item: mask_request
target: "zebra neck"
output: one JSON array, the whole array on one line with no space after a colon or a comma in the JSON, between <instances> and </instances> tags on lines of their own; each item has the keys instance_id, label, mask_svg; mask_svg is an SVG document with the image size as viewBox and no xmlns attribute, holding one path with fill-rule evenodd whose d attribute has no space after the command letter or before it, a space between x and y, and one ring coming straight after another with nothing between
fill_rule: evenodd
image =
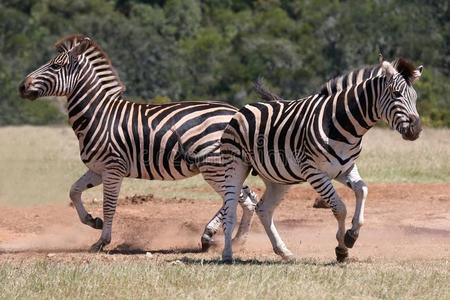
<instances>
[{"instance_id":1,"label":"zebra neck","mask_svg":"<svg viewBox=\"0 0 450 300\"><path fill-rule=\"evenodd\" d=\"M122 85L117 81L111 80L109 81L103 80L97 76L92 76L92 75L79 81L74 91L68 98L68 110L69 122L77 135L85 129L97 119L97 121L113 106L115 102L122 100Z\"/></svg>"},{"instance_id":2,"label":"zebra neck","mask_svg":"<svg viewBox=\"0 0 450 300\"><path fill-rule=\"evenodd\" d=\"M373 77L362 82L351 88L346 90L346 107L347 113L350 117L351 122L354 126L358 136L362 137L370 129L379 121L381 117L379 109L379 100L384 88L385 81L385 77Z\"/></svg>"},{"instance_id":3,"label":"zebra neck","mask_svg":"<svg viewBox=\"0 0 450 300\"><path fill-rule=\"evenodd\" d=\"M351 86L327 97L320 111L320 115L317 119L321 128L321 133L323 140L330 140L342 142L352 148L359 148L363 135L374 126L380 118L378 106L378 100L383 82L378 78L370 78L359 84Z\"/></svg>"}]
</instances>

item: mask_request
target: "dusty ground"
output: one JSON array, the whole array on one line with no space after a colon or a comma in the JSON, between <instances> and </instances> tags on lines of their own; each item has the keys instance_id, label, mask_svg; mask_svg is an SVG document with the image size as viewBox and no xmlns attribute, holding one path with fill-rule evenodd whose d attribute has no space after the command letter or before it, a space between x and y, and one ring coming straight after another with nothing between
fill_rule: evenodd
<instances>
[{"instance_id":1,"label":"dusty ground","mask_svg":"<svg viewBox=\"0 0 450 300\"><path fill-rule=\"evenodd\" d=\"M120 201L113 228L113 243L108 247L110 254L93 255L86 252L90 245L98 239L100 232L80 223L74 209L68 203L27 207L0 207L0 260L27 260L44 257L56 260L84 260L89 259L122 260L146 257L145 252L151 252L153 259L172 260L184 258L201 259L215 259L220 256L221 245L205 254L198 253L200 236L204 226L221 204L214 201L197 201L189 199L179 199L159 200L150 196L124 199ZM359 239L349 254L356 260L416 260L450 258L450 184L402 184L398 185L372 184L369 188L369 197L367 202L365 224L361 231ZM311 208L316 195L311 188L304 186L294 186L287 195L275 214L276 224L288 247L300 258L334 259L336 221L329 210ZM238 259L277 259L259 221L255 215L251 233L245 248L234 252ZM347 225L350 226L354 208L353 193L341 185L338 190L348 205ZM101 214L101 203L86 203L95 217ZM221 243L222 235L216 238Z\"/></svg>"}]
</instances>

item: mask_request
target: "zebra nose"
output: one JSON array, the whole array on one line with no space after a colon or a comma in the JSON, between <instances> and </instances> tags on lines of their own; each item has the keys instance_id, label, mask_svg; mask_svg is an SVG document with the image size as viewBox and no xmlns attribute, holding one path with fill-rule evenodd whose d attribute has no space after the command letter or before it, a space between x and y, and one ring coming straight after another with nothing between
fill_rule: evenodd
<instances>
[{"instance_id":1,"label":"zebra nose","mask_svg":"<svg viewBox=\"0 0 450 300\"><path fill-rule=\"evenodd\" d=\"M421 122L419 116L413 114L409 114L409 122L408 126L405 131L402 135L403 139L411 141L413 141L419 138L422 128Z\"/></svg>"},{"instance_id":2,"label":"zebra nose","mask_svg":"<svg viewBox=\"0 0 450 300\"><path fill-rule=\"evenodd\" d=\"M29 77L26 78L20 83L19 88L20 97L25 98L32 100L36 99L37 97L37 91L31 91L29 90L32 85L33 85L32 82L33 78Z\"/></svg>"},{"instance_id":3,"label":"zebra nose","mask_svg":"<svg viewBox=\"0 0 450 300\"><path fill-rule=\"evenodd\" d=\"M19 86L19 92L22 97L26 94L27 86L25 80L21 82Z\"/></svg>"},{"instance_id":4,"label":"zebra nose","mask_svg":"<svg viewBox=\"0 0 450 300\"><path fill-rule=\"evenodd\" d=\"M19 88L20 91L24 91L28 90L28 89L32 84L33 78L29 77L27 77L20 83Z\"/></svg>"}]
</instances>

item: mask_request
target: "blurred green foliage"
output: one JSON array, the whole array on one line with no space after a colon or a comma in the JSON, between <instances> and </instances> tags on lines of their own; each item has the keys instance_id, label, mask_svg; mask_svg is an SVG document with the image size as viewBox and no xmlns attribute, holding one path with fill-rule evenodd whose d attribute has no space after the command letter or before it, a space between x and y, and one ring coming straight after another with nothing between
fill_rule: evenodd
<instances>
[{"instance_id":1,"label":"blurred green foliage","mask_svg":"<svg viewBox=\"0 0 450 300\"><path fill-rule=\"evenodd\" d=\"M173 100L222 100L240 106L258 99L252 90L252 82L259 76L264 76L271 87L288 100L308 95L328 79L351 69L376 63L379 49L388 60L402 56L425 66L423 78L416 84L419 95L418 109L425 123L431 126L450 126L450 18L448 1L392 0L360 1L288 0L168 0L1 0L0 5L0 125L13 124L45 124L62 122L61 114L51 102L30 103L18 98L17 87L24 76L54 55L53 44L66 34L83 33L90 36L100 44L110 56L122 79L127 85L127 97L131 99L148 99L157 103Z\"/></svg>"}]
</instances>

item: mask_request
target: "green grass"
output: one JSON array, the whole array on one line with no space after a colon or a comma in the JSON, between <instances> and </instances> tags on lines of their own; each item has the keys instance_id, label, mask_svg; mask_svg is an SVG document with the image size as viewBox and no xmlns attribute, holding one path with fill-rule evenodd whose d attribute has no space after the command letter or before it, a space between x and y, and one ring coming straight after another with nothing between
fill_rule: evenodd
<instances>
[{"instance_id":1,"label":"green grass","mask_svg":"<svg viewBox=\"0 0 450 300\"><path fill-rule=\"evenodd\" d=\"M78 149L78 142L70 127L38 127L24 126L22 127L6 127L0 128L0 164L1 168L0 177L0 203L16 204L21 205L51 202L57 202L68 201L68 192L73 182L87 170L79 158ZM368 182L380 182L399 183L403 182L418 183L435 183L450 182L450 129L425 129L420 139L414 142L403 141L397 133L384 129L371 129L363 143L364 149L358 163L361 175ZM175 182L167 181L150 181L126 179L122 187L121 196L153 193L156 197L167 198L181 198L186 197L202 200L220 200L218 196L207 186L200 175L192 178ZM101 186L88 191L85 195L86 199L96 198L101 199ZM261 180L250 176L249 181L252 186L262 186Z\"/></svg>"},{"instance_id":2,"label":"green grass","mask_svg":"<svg viewBox=\"0 0 450 300\"><path fill-rule=\"evenodd\" d=\"M0 263L0 299L58 299L62 298L91 299L98 298L164 299L316 299L450 299L450 262L446 261L397 263L384 263L362 262L343 265L329 265L315 261L303 261L294 264L266 263L247 263L228 266L213 263L203 264L199 261L188 261L184 264L156 263L152 260L143 259L134 261L73 263L50 262L45 260L29 263Z\"/></svg>"}]
</instances>

